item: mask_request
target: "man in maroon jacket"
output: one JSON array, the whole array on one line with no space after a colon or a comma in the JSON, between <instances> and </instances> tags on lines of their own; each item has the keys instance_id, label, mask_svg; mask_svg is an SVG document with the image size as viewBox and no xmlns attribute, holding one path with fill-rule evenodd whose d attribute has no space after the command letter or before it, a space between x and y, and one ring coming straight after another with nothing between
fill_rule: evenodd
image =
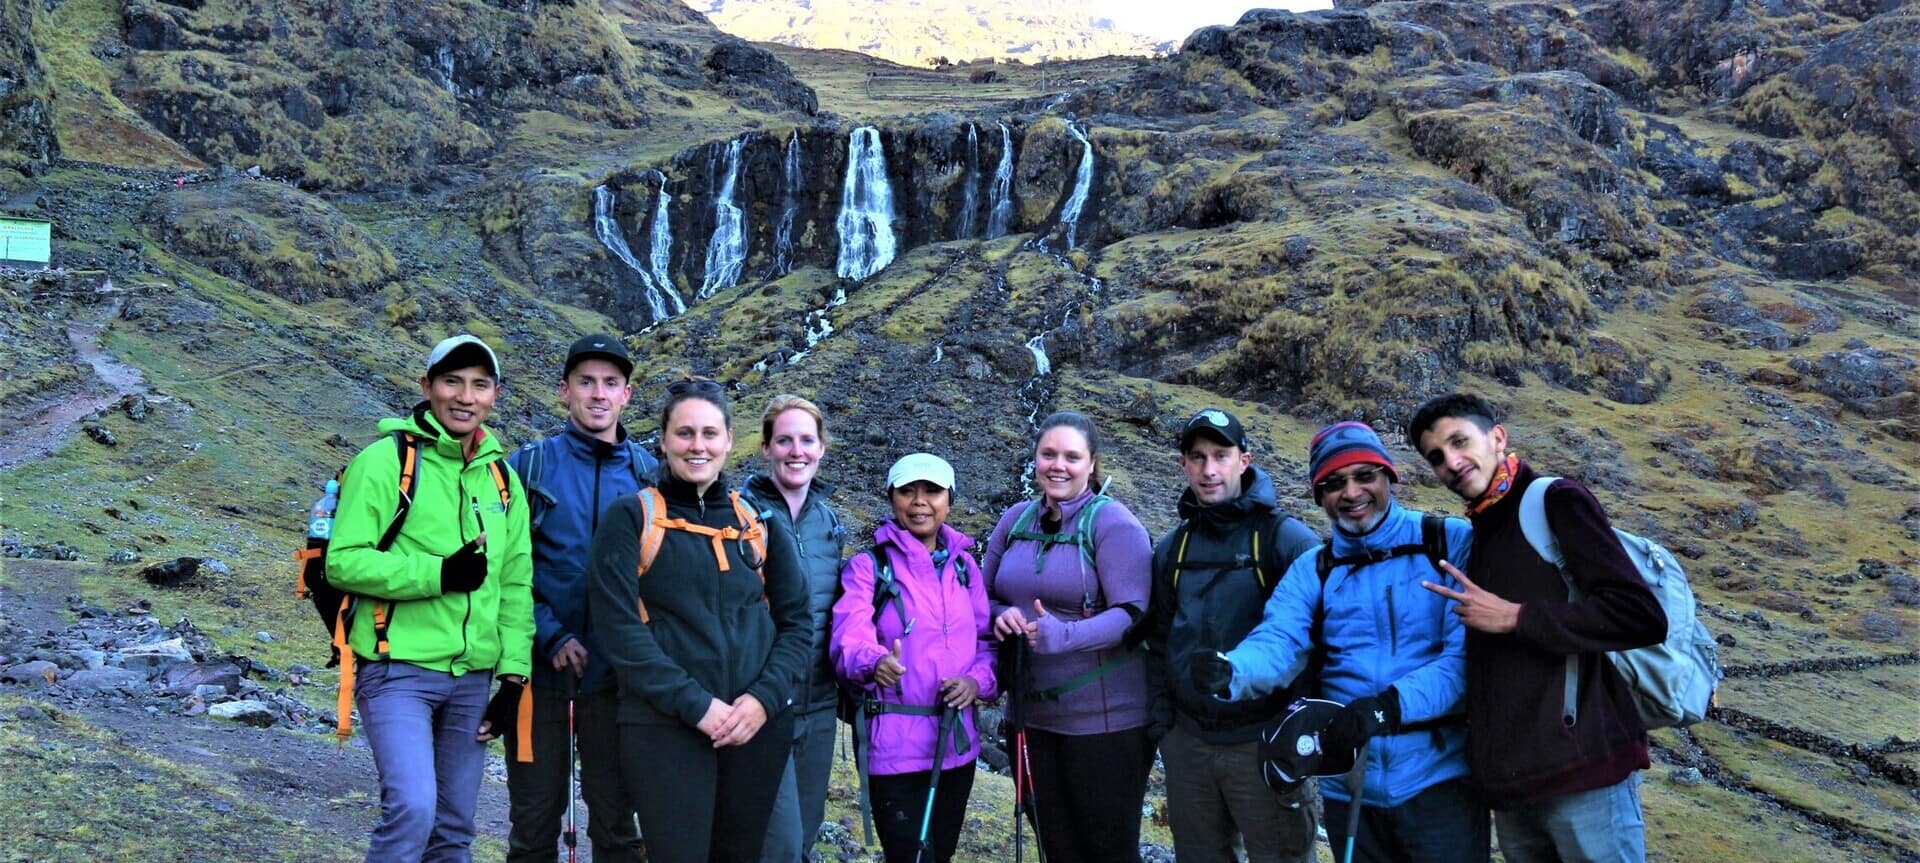
<instances>
[{"instance_id":1,"label":"man in maroon jacket","mask_svg":"<svg viewBox=\"0 0 1920 863\"><path fill-rule=\"evenodd\" d=\"M1644 827L1639 798L1639 771L1649 766L1647 735L1627 685L1604 654L1659 643L1668 631L1664 613L1619 542L1601 505L1582 485L1566 478L1557 481L1544 493L1546 519L1566 556L1564 573L1533 550L1520 525L1520 499L1538 475L1507 448L1507 433L1491 405L1476 395L1454 393L1422 404L1407 427L1407 437L1445 485L1466 501L1475 536L1466 574L1442 564L1461 583L1458 591L1434 583L1423 586L1452 600L1467 632L1468 753L1472 779L1494 811L1500 849L1509 863L1645 860Z\"/></svg>"}]
</instances>

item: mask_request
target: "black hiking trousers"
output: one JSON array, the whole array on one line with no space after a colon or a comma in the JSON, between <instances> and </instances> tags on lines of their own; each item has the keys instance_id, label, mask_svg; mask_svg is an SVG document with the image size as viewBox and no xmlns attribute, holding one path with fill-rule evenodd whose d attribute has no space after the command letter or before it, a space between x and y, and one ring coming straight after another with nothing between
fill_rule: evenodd
<instances>
[{"instance_id":1,"label":"black hiking trousers","mask_svg":"<svg viewBox=\"0 0 1920 863\"><path fill-rule=\"evenodd\" d=\"M919 849L920 829L927 812L931 771L870 776L872 814L886 863L914 863ZM948 863L954 856L975 776L977 759L941 772L931 817L929 836L933 851L932 859L938 863Z\"/></svg>"},{"instance_id":2,"label":"black hiking trousers","mask_svg":"<svg viewBox=\"0 0 1920 863\"><path fill-rule=\"evenodd\" d=\"M709 737L687 724L619 724L621 775L627 796L635 803L649 863L757 863L792 744L792 713L783 711L775 715L744 745L715 749Z\"/></svg>"},{"instance_id":3,"label":"black hiking trousers","mask_svg":"<svg viewBox=\"0 0 1920 863\"><path fill-rule=\"evenodd\" d=\"M509 735L506 750L511 825L507 863L556 863L569 799L567 699L564 690L533 686L532 763L522 763L512 757L516 741ZM590 842L595 863L638 863L646 859L635 824L633 806L622 789L616 724L617 694L612 690L576 695L574 721L579 767L579 790L586 807L576 809L577 820L584 823L582 842Z\"/></svg>"}]
</instances>

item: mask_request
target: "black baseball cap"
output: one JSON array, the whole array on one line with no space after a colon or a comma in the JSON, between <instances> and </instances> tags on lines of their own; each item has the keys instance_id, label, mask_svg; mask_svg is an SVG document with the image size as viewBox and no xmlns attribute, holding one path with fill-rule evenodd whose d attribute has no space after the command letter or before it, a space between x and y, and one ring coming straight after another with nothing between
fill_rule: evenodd
<instances>
[{"instance_id":1,"label":"black baseball cap","mask_svg":"<svg viewBox=\"0 0 1920 863\"><path fill-rule=\"evenodd\" d=\"M570 346L562 373L562 379L566 378L579 363L588 359L605 359L620 368L624 376L631 377L634 366L621 340L605 334L593 334L578 339Z\"/></svg>"},{"instance_id":2,"label":"black baseball cap","mask_svg":"<svg viewBox=\"0 0 1920 863\"><path fill-rule=\"evenodd\" d=\"M1180 451L1187 452L1196 437L1204 435L1224 445L1248 449L1244 429L1238 418L1224 409L1208 408L1198 412L1185 423L1178 442Z\"/></svg>"}]
</instances>

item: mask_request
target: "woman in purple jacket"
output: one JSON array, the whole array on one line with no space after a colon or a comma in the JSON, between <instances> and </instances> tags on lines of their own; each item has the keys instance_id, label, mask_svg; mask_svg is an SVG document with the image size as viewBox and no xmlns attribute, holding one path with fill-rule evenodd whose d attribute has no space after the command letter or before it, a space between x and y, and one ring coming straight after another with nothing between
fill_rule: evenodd
<instances>
[{"instance_id":1,"label":"woman in purple jacket","mask_svg":"<svg viewBox=\"0 0 1920 863\"><path fill-rule=\"evenodd\" d=\"M997 696L986 594L978 565L969 550L974 541L946 524L954 483L953 467L936 455L916 453L900 458L888 472L888 494L893 516L876 527L873 552L854 555L842 571L843 594L834 604L830 654L839 678L861 691L868 715L870 793L874 819L887 863L915 860L924 837L931 851L922 860L950 861L954 853L973 781L979 741L973 707L976 701Z\"/></svg>"},{"instance_id":2,"label":"woman in purple jacket","mask_svg":"<svg viewBox=\"0 0 1920 863\"><path fill-rule=\"evenodd\" d=\"M1137 861L1141 806L1155 748L1150 738L1146 671L1139 651L1122 642L1126 631L1146 609L1151 589L1151 545L1144 527L1125 506L1094 491L1104 484L1099 467L1100 436L1090 420L1076 412L1058 412L1042 421L1034 452L1035 482L1042 492L1040 499L1015 505L1004 514L989 539L983 567L998 639L1024 639L1030 652L1029 680L1004 680L1011 697L1022 698L1026 730L1026 761L1033 780L1038 837L1049 863Z\"/></svg>"}]
</instances>

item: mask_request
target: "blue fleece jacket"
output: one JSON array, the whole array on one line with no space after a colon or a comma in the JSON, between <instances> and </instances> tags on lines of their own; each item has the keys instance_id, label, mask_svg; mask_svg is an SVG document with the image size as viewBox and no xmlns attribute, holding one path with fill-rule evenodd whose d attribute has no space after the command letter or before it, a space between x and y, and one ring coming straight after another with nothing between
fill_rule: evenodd
<instances>
[{"instance_id":1,"label":"blue fleece jacket","mask_svg":"<svg viewBox=\"0 0 1920 863\"><path fill-rule=\"evenodd\" d=\"M529 487L528 495L542 497L534 506L540 521L532 536L535 623L533 681L536 687L559 689L565 682L552 665L553 652L575 637L588 652L588 667L578 686L581 693L612 689L615 683L587 616L587 570L591 540L604 511L615 500L635 494L640 487L632 461L638 459L638 474L651 480L656 471L656 461L640 448L629 446L623 428L616 444L599 440L568 422L562 431L517 450L508 461L525 483L534 448L539 448L541 461L537 489Z\"/></svg>"},{"instance_id":2,"label":"blue fleece jacket","mask_svg":"<svg viewBox=\"0 0 1920 863\"><path fill-rule=\"evenodd\" d=\"M1458 587L1422 554L1405 555L1370 564L1334 566L1323 586L1317 575L1318 547L1296 558L1265 605L1262 622L1228 655L1233 665L1232 698L1252 698L1287 686L1308 662L1313 620L1322 614L1326 662L1321 674L1321 697L1342 703L1396 689L1400 701L1402 726L1464 711L1465 673L1465 630L1446 599L1420 587L1422 580ZM1465 721L1375 738L1371 747L1363 804L1376 807L1395 807L1432 785L1467 774ZM1422 543L1421 513L1395 502L1374 529L1356 537L1336 527L1332 541L1336 559ZM1471 527L1463 518L1446 521L1447 559L1463 569L1471 549ZM1344 786L1323 781L1320 791L1333 800L1350 800Z\"/></svg>"}]
</instances>

